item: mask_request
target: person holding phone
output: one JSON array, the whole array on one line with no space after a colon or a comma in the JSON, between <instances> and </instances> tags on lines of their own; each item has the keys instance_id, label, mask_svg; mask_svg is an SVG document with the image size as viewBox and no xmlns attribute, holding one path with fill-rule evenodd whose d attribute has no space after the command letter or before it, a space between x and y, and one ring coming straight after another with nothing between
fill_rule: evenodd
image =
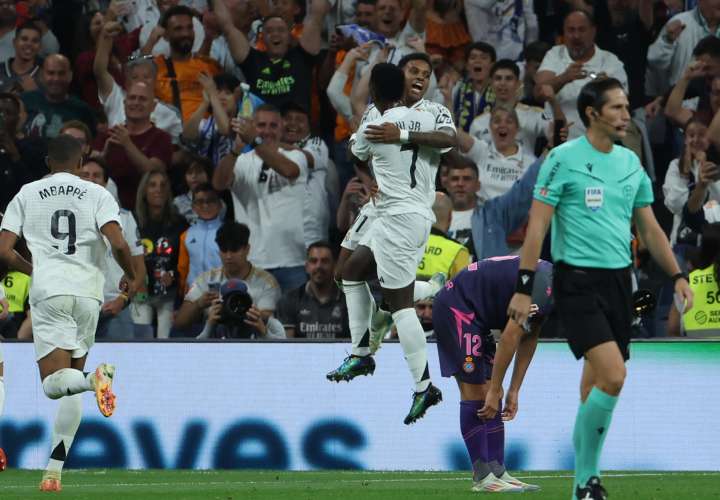
<instances>
[{"instance_id":1,"label":"person holding phone","mask_svg":"<svg viewBox=\"0 0 720 500\"><path fill-rule=\"evenodd\" d=\"M697 243L697 234L682 230L683 224L683 208L686 203L691 204L693 208L698 208L708 201L720 201L720 170L717 165L707 160L707 154L710 144L708 133L708 127L698 117L691 117L684 128L685 140L681 155L670 162L663 186L664 200L665 205L673 215L673 223L670 240L673 245L679 242L688 242L694 247Z\"/></svg>"}]
</instances>

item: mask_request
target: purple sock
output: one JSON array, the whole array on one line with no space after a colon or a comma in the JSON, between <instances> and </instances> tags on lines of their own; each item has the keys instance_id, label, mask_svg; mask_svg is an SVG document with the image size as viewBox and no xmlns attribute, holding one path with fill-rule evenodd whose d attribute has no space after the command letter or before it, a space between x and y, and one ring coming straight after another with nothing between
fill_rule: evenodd
<instances>
[{"instance_id":1,"label":"purple sock","mask_svg":"<svg viewBox=\"0 0 720 500\"><path fill-rule=\"evenodd\" d=\"M498 477L502 476L505 472L504 459L504 448L505 442L504 423L501 418L502 408L502 402L499 402L498 412L494 418L486 423L487 429L488 458L489 466L492 472Z\"/></svg>"},{"instance_id":2,"label":"purple sock","mask_svg":"<svg viewBox=\"0 0 720 500\"><path fill-rule=\"evenodd\" d=\"M477 411L484 406L484 401L476 401L460 401L460 422L461 432L472 463L474 481L479 481L488 475L491 471L488 465L488 443L485 423L477 417Z\"/></svg>"}]
</instances>

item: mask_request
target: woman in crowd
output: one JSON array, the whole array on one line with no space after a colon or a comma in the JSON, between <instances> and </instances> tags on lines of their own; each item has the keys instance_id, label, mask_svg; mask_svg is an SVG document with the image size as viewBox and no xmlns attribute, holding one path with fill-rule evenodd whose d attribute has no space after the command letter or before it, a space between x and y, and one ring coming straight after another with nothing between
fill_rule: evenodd
<instances>
[{"instance_id":1,"label":"woman in crowd","mask_svg":"<svg viewBox=\"0 0 720 500\"><path fill-rule=\"evenodd\" d=\"M681 229L683 208L685 204L690 202L702 204L709 200L720 201L720 184L714 174L701 176L701 167L707 160L707 153L709 146L708 127L700 120L693 116L685 127L685 142L681 156L670 162L663 187L665 205L674 217L670 240L672 244L689 244L694 247L697 243L697 236Z\"/></svg>"},{"instance_id":2,"label":"woman in crowd","mask_svg":"<svg viewBox=\"0 0 720 500\"><path fill-rule=\"evenodd\" d=\"M173 203L169 178L163 170L151 170L144 174L138 187L135 213L141 238L145 249L145 260L148 276L147 297L137 297L133 305L133 319L136 324L151 326L155 317L157 322L157 338L169 338L178 282L177 269L180 246L180 236L187 226L186 222L179 216ZM141 327L137 336L147 336L146 329Z\"/></svg>"},{"instance_id":3,"label":"woman in crowd","mask_svg":"<svg viewBox=\"0 0 720 500\"><path fill-rule=\"evenodd\" d=\"M519 121L515 111L498 105L491 111L490 125L491 143L471 136L463 132L459 133L461 153L477 165L480 183L479 198L485 201L501 195L508 191L512 186L535 160L534 155L529 151L524 150L517 138L519 127Z\"/></svg>"}]
</instances>

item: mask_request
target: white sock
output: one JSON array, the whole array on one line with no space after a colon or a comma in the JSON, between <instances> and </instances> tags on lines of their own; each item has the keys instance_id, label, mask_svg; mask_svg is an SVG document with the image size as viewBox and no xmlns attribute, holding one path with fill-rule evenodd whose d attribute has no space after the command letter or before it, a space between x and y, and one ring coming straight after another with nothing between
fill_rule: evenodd
<instances>
[{"instance_id":1,"label":"white sock","mask_svg":"<svg viewBox=\"0 0 720 500\"><path fill-rule=\"evenodd\" d=\"M415 392L422 392L426 390L430 384L429 370L427 360L426 337L414 308L407 308L395 312L392 316L397 330L399 339L404 352L406 361L412 376L415 383Z\"/></svg>"},{"instance_id":2,"label":"white sock","mask_svg":"<svg viewBox=\"0 0 720 500\"><path fill-rule=\"evenodd\" d=\"M67 396L93 390L92 373L86 375L82 371L70 368L63 368L47 376L42 383L45 394L52 399L56 399Z\"/></svg>"},{"instance_id":3,"label":"white sock","mask_svg":"<svg viewBox=\"0 0 720 500\"><path fill-rule=\"evenodd\" d=\"M433 292L433 287L429 282L425 281L415 281L414 287L413 300L415 302L426 299L432 296Z\"/></svg>"},{"instance_id":4,"label":"white sock","mask_svg":"<svg viewBox=\"0 0 720 500\"><path fill-rule=\"evenodd\" d=\"M369 326L371 317L375 308L373 299L366 282L351 281L343 280L343 287L347 305L349 326L352 343L352 354L356 356L364 356L369 355Z\"/></svg>"},{"instance_id":5,"label":"white sock","mask_svg":"<svg viewBox=\"0 0 720 500\"><path fill-rule=\"evenodd\" d=\"M52 439L51 453L47 468L48 471L60 472L62 469L80 423L82 414L82 397L79 393L74 395L62 397L59 404L53 430Z\"/></svg>"},{"instance_id":6,"label":"white sock","mask_svg":"<svg viewBox=\"0 0 720 500\"><path fill-rule=\"evenodd\" d=\"M0 417L3 413L5 398L5 394L4 377L0 375Z\"/></svg>"}]
</instances>

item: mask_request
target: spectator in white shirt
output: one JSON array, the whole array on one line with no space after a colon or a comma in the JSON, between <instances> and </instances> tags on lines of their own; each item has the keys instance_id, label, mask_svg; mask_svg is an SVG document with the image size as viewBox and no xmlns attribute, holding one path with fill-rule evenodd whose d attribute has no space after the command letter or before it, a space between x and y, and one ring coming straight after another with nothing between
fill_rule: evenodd
<instances>
[{"instance_id":1,"label":"spectator in white shirt","mask_svg":"<svg viewBox=\"0 0 720 500\"><path fill-rule=\"evenodd\" d=\"M665 92L679 80L692 59L693 50L699 41L709 35L720 36L720 0L698 0L696 8L678 14L668 21L655 41L648 49L648 65L650 70L661 76L656 83L660 87L654 90L659 94Z\"/></svg>"},{"instance_id":2,"label":"spectator in white shirt","mask_svg":"<svg viewBox=\"0 0 720 500\"><path fill-rule=\"evenodd\" d=\"M491 44L496 48L499 59L506 59L517 60L525 46L538 39L538 23L532 0L466 0L464 4L468 26L473 41L481 41Z\"/></svg>"},{"instance_id":3,"label":"spectator in white shirt","mask_svg":"<svg viewBox=\"0 0 720 500\"><path fill-rule=\"evenodd\" d=\"M507 192L535 160L534 156L530 151L526 151L517 139L519 127L518 115L515 110L496 105L490 115L490 142L473 137L460 131L458 135L461 152L468 158L474 162L478 169L480 187L477 193L478 197L483 203Z\"/></svg>"},{"instance_id":4,"label":"spectator in white shirt","mask_svg":"<svg viewBox=\"0 0 720 500\"><path fill-rule=\"evenodd\" d=\"M247 223L251 233L249 261L273 274L283 290L296 288L306 281L304 266L305 258L305 242L303 226L303 218L308 171L306 155L300 151L287 149L280 144L282 129L282 119L280 111L272 105L264 104L256 108L253 121L232 119L232 127L237 139L231 153L221 159L213 175L213 186L219 191L230 189L233 195L236 221ZM245 145L253 145L253 150L244 154L240 154Z\"/></svg>"},{"instance_id":5,"label":"spectator in white shirt","mask_svg":"<svg viewBox=\"0 0 720 500\"><path fill-rule=\"evenodd\" d=\"M577 110L577 98L582 87L591 80L600 77L610 77L619 80L624 88L628 88L627 77L623 64L614 54L599 48L595 45L596 27L592 15L583 10L573 10L565 17L563 26L564 44L554 46L546 55L536 76L537 85L548 84L552 86L567 122L573 124L569 130L569 140L578 137L584 133L585 129Z\"/></svg>"},{"instance_id":6,"label":"spectator in white shirt","mask_svg":"<svg viewBox=\"0 0 720 500\"><path fill-rule=\"evenodd\" d=\"M284 127L283 142L296 147L305 154L308 164L308 175L304 208L304 230L306 248L319 241L327 241L330 223L330 198L328 190L329 185L337 184L337 173L333 167L331 172L328 147L320 137L312 136L310 130L310 118L308 112L300 106L292 104L285 107L283 111L283 121ZM335 197L339 188L335 187L334 193Z\"/></svg>"},{"instance_id":7,"label":"spectator in white shirt","mask_svg":"<svg viewBox=\"0 0 720 500\"><path fill-rule=\"evenodd\" d=\"M494 64L490 73L491 86L495 94L495 106L501 106L507 109L514 109L519 121L519 127L517 140L522 144L524 150L531 153L535 152L537 140L542 137L549 138L549 131L553 120L545 115L542 108L525 105L519 102L519 94L521 86L520 73L518 66L512 61L505 59ZM490 123L490 111L486 112L475 118L470 128L470 136L491 142Z\"/></svg>"},{"instance_id":8,"label":"spectator in white shirt","mask_svg":"<svg viewBox=\"0 0 720 500\"><path fill-rule=\"evenodd\" d=\"M98 39L93 67L98 87L98 97L102 105L108 120L108 127L111 128L126 121L124 104L125 96L124 90L117 84L108 70L108 62L113 41L113 37L120 33L120 25L115 22L109 22L104 25ZM125 65L125 83L128 88L138 82L144 82L154 93L157 68L151 56L132 58ZM150 116L151 122L158 128L170 134L174 143L178 142L182 129L182 125L179 112L175 109L155 99L155 105Z\"/></svg>"},{"instance_id":9,"label":"spectator in white shirt","mask_svg":"<svg viewBox=\"0 0 720 500\"><path fill-rule=\"evenodd\" d=\"M710 199L720 203L720 183L717 178L711 180L701 174L707 159L707 151L709 147L708 128L703 122L692 117L685 127L685 144L680 157L671 161L663 184L664 202L669 211L673 214L673 225L670 240L674 245L678 240L684 206L693 198L699 198L698 202L702 205Z\"/></svg>"}]
</instances>

